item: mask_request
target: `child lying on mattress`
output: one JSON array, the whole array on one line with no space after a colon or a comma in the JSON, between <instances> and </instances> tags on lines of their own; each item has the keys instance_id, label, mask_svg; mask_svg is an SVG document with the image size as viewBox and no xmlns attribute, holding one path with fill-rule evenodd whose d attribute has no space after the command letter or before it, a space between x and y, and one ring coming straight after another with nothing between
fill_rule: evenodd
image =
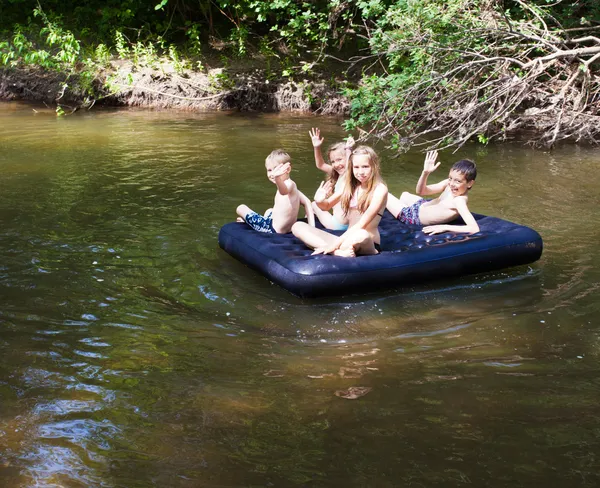
<instances>
[{"instance_id":1,"label":"child lying on mattress","mask_svg":"<svg viewBox=\"0 0 600 488\"><path fill-rule=\"evenodd\" d=\"M454 232L475 233L479 231L479 226L468 208L468 192L475 182L477 171L475 163L469 160L460 160L451 167L448 178L432 185L427 184L428 176L439 167L441 163L436 161L438 155L437 151L429 151L426 156L423 171L418 181L416 188L417 195L405 192L398 198L389 193L386 207L392 215L402 222L413 225L423 226L423 232L430 235L446 232ZM446 224L460 215L466 225L450 225ZM441 192L441 195L434 199L427 200L420 197Z\"/></svg>"},{"instance_id":2,"label":"child lying on mattress","mask_svg":"<svg viewBox=\"0 0 600 488\"><path fill-rule=\"evenodd\" d=\"M267 210L263 216L253 211L247 206L243 204L237 207L236 212L239 217L238 221L245 222L256 231L267 233L290 233L293 224L297 221L300 203L304 206L307 219L309 224L314 227L314 215L310 201L297 187L294 181L290 179L289 175L291 171L291 157L281 149L276 149L270 153L265 162L268 177L277 187L273 207Z\"/></svg>"}]
</instances>

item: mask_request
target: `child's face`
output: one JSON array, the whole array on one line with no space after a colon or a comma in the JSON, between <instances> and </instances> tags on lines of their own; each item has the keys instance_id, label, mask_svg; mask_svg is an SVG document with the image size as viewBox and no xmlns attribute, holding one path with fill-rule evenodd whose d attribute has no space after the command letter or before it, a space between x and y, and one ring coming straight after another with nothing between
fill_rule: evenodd
<instances>
[{"instance_id":1,"label":"child's face","mask_svg":"<svg viewBox=\"0 0 600 488\"><path fill-rule=\"evenodd\" d=\"M473 181L467 182L465 175L456 170L451 170L449 174L448 182L448 186L451 192L454 196L460 196L465 195L475 182Z\"/></svg>"},{"instance_id":2,"label":"child's face","mask_svg":"<svg viewBox=\"0 0 600 488\"><path fill-rule=\"evenodd\" d=\"M346 155L344 149L340 149L329 152L329 159L330 163L333 168L339 175L343 175L346 170Z\"/></svg>"},{"instance_id":3,"label":"child's face","mask_svg":"<svg viewBox=\"0 0 600 488\"><path fill-rule=\"evenodd\" d=\"M372 169L369 156L366 154L359 154L357 155L353 155L352 160L352 168L354 176L361 184L368 181L372 174Z\"/></svg>"},{"instance_id":4,"label":"child's face","mask_svg":"<svg viewBox=\"0 0 600 488\"><path fill-rule=\"evenodd\" d=\"M289 172L291 171L291 166L290 162L282 164L275 162L266 162L265 165L266 170L268 179L275 184L275 178L283 172L286 174L286 180L289 176Z\"/></svg>"}]
</instances>

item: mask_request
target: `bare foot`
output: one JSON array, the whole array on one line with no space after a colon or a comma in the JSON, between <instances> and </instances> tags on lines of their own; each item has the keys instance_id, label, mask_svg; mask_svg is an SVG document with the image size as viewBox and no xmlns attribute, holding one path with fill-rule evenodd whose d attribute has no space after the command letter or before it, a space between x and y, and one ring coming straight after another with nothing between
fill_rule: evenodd
<instances>
[{"instance_id":1,"label":"bare foot","mask_svg":"<svg viewBox=\"0 0 600 488\"><path fill-rule=\"evenodd\" d=\"M333 254L337 256L348 257L356 257L356 255L353 248L349 248L351 249L339 249L335 250Z\"/></svg>"},{"instance_id":2,"label":"bare foot","mask_svg":"<svg viewBox=\"0 0 600 488\"><path fill-rule=\"evenodd\" d=\"M244 219L240 218L242 217L237 217L236 222L245 222Z\"/></svg>"}]
</instances>

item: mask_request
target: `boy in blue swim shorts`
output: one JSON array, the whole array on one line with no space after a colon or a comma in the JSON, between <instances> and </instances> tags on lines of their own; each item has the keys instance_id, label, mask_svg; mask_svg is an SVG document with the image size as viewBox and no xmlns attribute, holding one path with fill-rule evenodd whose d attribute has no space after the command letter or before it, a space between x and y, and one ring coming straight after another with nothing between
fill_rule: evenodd
<instances>
[{"instance_id":1,"label":"boy in blue swim shorts","mask_svg":"<svg viewBox=\"0 0 600 488\"><path fill-rule=\"evenodd\" d=\"M418 181L416 188L417 195L405 192L398 198L389 193L386 208L401 222L411 225L423 226L423 232L430 235L445 232L454 232L475 233L479 231L479 226L468 208L468 191L474 186L477 170L475 163L469 160L460 160L451 167L448 178L432 185L427 184L428 176L439 167L441 163L436 161L438 155L437 151L429 151L426 156L423 171ZM452 225L446 224L461 216L465 225ZM438 193L442 194L436 198L427 200L421 197Z\"/></svg>"},{"instance_id":2,"label":"boy in blue swim shorts","mask_svg":"<svg viewBox=\"0 0 600 488\"><path fill-rule=\"evenodd\" d=\"M265 164L268 179L277 186L273 207L267 210L263 216L243 204L238 206L236 210L239 222L245 222L256 231L264 233L289 233L292 226L297 220L300 204L304 206L307 219L309 224L314 227L314 216L310 201L297 187L295 183L289 176L291 169L291 158L285 151L278 149L271 152L266 159Z\"/></svg>"}]
</instances>

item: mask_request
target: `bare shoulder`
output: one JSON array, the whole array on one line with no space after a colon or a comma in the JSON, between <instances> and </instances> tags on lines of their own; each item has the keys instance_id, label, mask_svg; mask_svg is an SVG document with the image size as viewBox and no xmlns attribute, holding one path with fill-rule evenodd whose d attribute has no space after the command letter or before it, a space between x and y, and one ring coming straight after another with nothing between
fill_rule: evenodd
<instances>
[{"instance_id":1,"label":"bare shoulder","mask_svg":"<svg viewBox=\"0 0 600 488\"><path fill-rule=\"evenodd\" d=\"M466 195L459 195L461 196L456 196L452 199L457 208L459 207L466 208L468 203L468 196Z\"/></svg>"},{"instance_id":2,"label":"bare shoulder","mask_svg":"<svg viewBox=\"0 0 600 488\"><path fill-rule=\"evenodd\" d=\"M374 191L379 194L386 194L388 193L388 189L385 183L381 182L379 183L378 183Z\"/></svg>"},{"instance_id":3,"label":"bare shoulder","mask_svg":"<svg viewBox=\"0 0 600 488\"><path fill-rule=\"evenodd\" d=\"M381 182L375 188L372 195L371 204L378 205L384 204L387 200L388 193L388 189L386 185Z\"/></svg>"}]
</instances>

